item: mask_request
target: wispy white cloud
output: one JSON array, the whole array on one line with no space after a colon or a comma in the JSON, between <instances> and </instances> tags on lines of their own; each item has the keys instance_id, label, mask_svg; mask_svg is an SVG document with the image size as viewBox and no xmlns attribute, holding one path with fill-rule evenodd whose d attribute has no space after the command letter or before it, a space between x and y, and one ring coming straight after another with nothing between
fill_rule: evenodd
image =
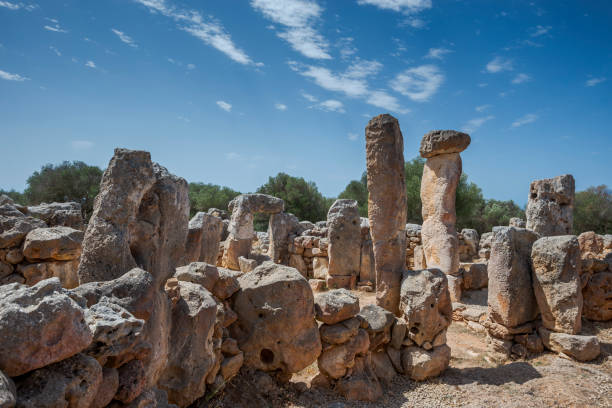
<instances>
[{"instance_id":1,"label":"wispy white cloud","mask_svg":"<svg viewBox=\"0 0 612 408\"><path fill-rule=\"evenodd\" d=\"M489 116L476 118L469 120L461 129L463 132L472 133L476 132L484 123L493 119L494 119L494 116L490 115Z\"/></svg>"},{"instance_id":2,"label":"wispy white cloud","mask_svg":"<svg viewBox=\"0 0 612 408\"><path fill-rule=\"evenodd\" d=\"M119 39L124 43L130 46L130 47L137 48L138 46L134 40L129 36L122 31L112 28L111 31L118 36Z\"/></svg>"},{"instance_id":3,"label":"wispy white cloud","mask_svg":"<svg viewBox=\"0 0 612 408\"><path fill-rule=\"evenodd\" d=\"M251 6L258 11L262 13L265 17L282 26L284 26L284 30L277 32L278 36L287 41L294 50L309 58L318 59L332 59L328 52L329 44L327 40L317 31L316 27L319 23L321 14L323 10L316 1L306 0L251 0Z\"/></svg>"},{"instance_id":4,"label":"wispy white cloud","mask_svg":"<svg viewBox=\"0 0 612 408\"><path fill-rule=\"evenodd\" d=\"M491 107L493 105L487 104L483 105L481 105L476 107L475 110L478 112L483 112Z\"/></svg>"},{"instance_id":5,"label":"wispy white cloud","mask_svg":"<svg viewBox=\"0 0 612 408\"><path fill-rule=\"evenodd\" d=\"M239 153L235 152L229 152L225 154L226 159L229 160L236 160L242 157L241 156Z\"/></svg>"},{"instance_id":6,"label":"wispy white cloud","mask_svg":"<svg viewBox=\"0 0 612 408\"><path fill-rule=\"evenodd\" d=\"M19 4L13 3L6 1L0 1L0 7L2 7L6 8L10 10L19 10L22 6Z\"/></svg>"},{"instance_id":7,"label":"wispy white cloud","mask_svg":"<svg viewBox=\"0 0 612 408\"><path fill-rule=\"evenodd\" d=\"M190 123L191 121L190 119L184 116L180 115L176 118L186 123Z\"/></svg>"},{"instance_id":8,"label":"wispy white cloud","mask_svg":"<svg viewBox=\"0 0 612 408\"><path fill-rule=\"evenodd\" d=\"M386 109L390 111L403 113L407 111L402 108L396 98L382 90L370 90L368 82L368 78L376 75L382 68L382 64L376 61L362 60L358 58L345 70L347 71L340 73L334 72L327 68L323 67L308 65L304 66L292 61L289 63L291 68L302 75L313 80L318 85L324 89L331 91L338 92L352 98L361 98L368 104Z\"/></svg>"},{"instance_id":9,"label":"wispy white cloud","mask_svg":"<svg viewBox=\"0 0 612 408\"><path fill-rule=\"evenodd\" d=\"M432 0L358 0L358 4L363 5L372 5L382 9L392 10L392 11L408 13L415 13L432 7Z\"/></svg>"},{"instance_id":10,"label":"wispy white cloud","mask_svg":"<svg viewBox=\"0 0 612 408\"><path fill-rule=\"evenodd\" d=\"M414 17L408 17L403 23L415 29L422 29L426 27L427 23L426 21L420 18Z\"/></svg>"},{"instance_id":11,"label":"wispy white cloud","mask_svg":"<svg viewBox=\"0 0 612 408\"><path fill-rule=\"evenodd\" d=\"M512 123L512 127L514 128L522 126L531 123L535 122L538 118L538 115L534 114L527 114L517 119Z\"/></svg>"},{"instance_id":12,"label":"wispy white cloud","mask_svg":"<svg viewBox=\"0 0 612 408\"><path fill-rule=\"evenodd\" d=\"M417 102L423 102L429 100L438 90L444 80L444 76L435 65L424 65L417 67L408 69L400 73L390 83L391 88Z\"/></svg>"},{"instance_id":13,"label":"wispy white cloud","mask_svg":"<svg viewBox=\"0 0 612 408\"><path fill-rule=\"evenodd\" d=\"M596 78L592 78L588 79L585 83L585 86L590 87L596 86L597 85L607 80L606 79L605 77L598 77Z\"/></svg>"},{"instance_id":14,"label":"wispy white cloud","mask_svg":"<svg viewBox=\"0 0 612 408\"><path fill-rule=\"evenodd\" d=\"M276 103L275 106L276 109L282 111L283 111L287 110L287 106L284 104L280 103Z\"/></svg>"},{"instance_id":15,"label":"wispy white cloud","mask_svg":"<svg viewBox=\"0 0 612 408\"><path fill-rule=\"evenodd\" d=\"M509 71L513 70L513 60L497 56L487 64L485 68L487 72L492 73L496 73L504 71Z\"/></svg>"},{"instance_id":16,"label":"wispy white cloud","mask_svg":"<svg viewBox=\"0 0 612 408\"><path fill-rule=\"evenodd\" d=\"M67 33L68 31L62 28L61 27L58 23L53 24L55 25L45 25L43 28L49 31L61 33ZM58 20L53 20L56 21Z\"/></svg>"},{"instance_id":17,"label":"wispy white cloud","mask_svg":"<svg viewBox=\"0 0 612 408\"><path fill-rule=\"evenodd\" d=\"M194 70L196 67L196 65L191 63L190 63L186 65L187 69L190 70Z\"/></svg>"},{"instance_id":18,"label":"wispy white cloud","mask_svg":"<svg viewBox=\"0 0 612 408\"><path fill-rule=\"evenodd\" d=\"M221 101L217 101L216 103L219 107L227 112L230 112L232 108L232 106L230 103L223 101L219 100Z\"/></svg>"},{"instance_id":19,"label":"wispy white cloud","mask_svg":"<svg viewBox=\"0 0 612 408\"><path fill-rule=\"evenodd\" d=\"M512 81L513 84L519 84L530 81L532 79L530 75L523 73L519 73Z\"/></svg>"},{"instance_id":20,"label":"wispy white cloud","mask_svg":"<svg viewBox=\"0 0 612 408\"><path fill-rule=\"evenodd\" d=\"M446 54L453 52L449 49L441 47L442 48L430 48L427 55L423 58L433 59L437 59L442 60Z\"/></svg>"},{"instance_id":21,"label":"wispy white cloud","mask_svg":"<svg viewBox=\"0 0 612 408\"><path fill-rule=\"evenodd\" d=\"M358 49L354 45L354 38L350 37L344 37L337 40L337 45L340 50L340 55L342 59L346 60L352 57L357 53Z\"/></svg>"},{"instance_id":22,"label":"wispy white cloud","mask_svg":"<svg viewBox=\"0 0 612 408\"><path fill-rule=\"evenodd\" d=\"M23 82L24 81L29 80L29 78L16 74L11 73L1 70L0 71L0 79L11 81Z\"/></svg>"},{"instance_id":23,"label":"wispy white cloud","mask_svg":"<svg viewBox=\"0 0 612 408\"><path fill-rule=\"evenodd\" d=\"M355 133L348 133L348 139L352 141L356 141L358 139L358 135Z\"/></svg>"},{"instance_id":24,"label":"wispy white cloud","mask_svg":"<svg viewBox=\"0 0 612 408\"><path fill-rule=\"evenodd\" d=\"M483 88L488 86L488 83L481 83L477 84L478 87Z\"/></svg>"},{"instance_id":25,"label":"wispy white cloud","mask_svg":"<svg viewBox=\"0 0 612 408\"><path fill-rule=\"evenodd\" d=\"M94 69L98 68L97 67L95 63L93 61L89 60L84 64L87 67Z\"/></svg>"},{"instance_id":26,"label":"wispy white cloud","mask_svg":"<svg viewBox=\"0 0 612 408\"><path fill-rule=\"evenodd\" d=\"M48 48L58 56L62 56L62 54L56 47L52 46L51 46Z\"/></svg>"},{"instance_id":27,"label":"wispy white cloud","mask_svg":"<svg viewBox=\"0 0 612 408\"><path fill-rule=\"evenodd\" d=\"M345 113L344 106L342 102L337 100L330 99L328 100L323 101L315 106L317 107L317 108L324 111L332 112Z\"/></svg>"},{"instance_id":28,"label":"wispy white cloud","mask_svg":"<svg viewBox=\"0 0 612 408\"><path fill-rule=\"evenodd\" d=\"M212 17L205 17L196 10L185 10L179 9L169 3L165 0L133 0L143 5L152 13L158 13L173 19L177 23L179 28L184 31L199 39L206 44L214 48L223 53L235 62L245 65L263 66L262 63L255 62L240 48L233 41L230 34L226 32L222 24Z\"/></svg>"},{"instance_id":29,"label":"wispy white cloud","mask_svg":"<svg viewBox=\"0 0 612 408\"><path fill-rule=\"evenodd\" d=\"M86 150L90 149L94 147L94 142L87 140L75 140L71 142L71 147L75 150Z\"/></svg>"},{"instance_id":30,"label":"wispy white cloud","mask_svg":"<svg viewBox=\"0 0 612 408\"><path fill-rule=\"evenodd\" d=\"M318 101L318 98L310 94L303 92L302 91L302 96L307 100L314 103Z\"/></svg>"},{"instance_id":31,"label":"wispy white cloud","mask_svg":"<svg viewBox=\"0 0 612 408\"><path fill-rule=\"evenodd\" d=\"M531 37L539 37L548 34L552 28L552 26L547 26L537 25L536 27L532 29Z\"/></svg>"}]
</instances>

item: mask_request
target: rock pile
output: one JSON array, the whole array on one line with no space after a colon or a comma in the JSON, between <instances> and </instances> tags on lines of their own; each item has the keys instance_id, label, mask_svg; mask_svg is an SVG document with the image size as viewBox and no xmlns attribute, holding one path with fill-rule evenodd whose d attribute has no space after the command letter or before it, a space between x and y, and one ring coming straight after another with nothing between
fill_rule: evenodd
<instances>
[{"instance_id":1,"label":"rock pile","mask_svg":"<svg viewBox=\"0 0 612 408\"><path fill-rule=\"evenodd\" d=\"M44 204L34 207L25 207L16 205L11 199L4 195L0 207L0 285L11 283L24 283L30 286L50 277L57 277L65 288L72 288L78 285L77 270L82 249L83 231L59 223L64 223L82 228L83 223L79 205L75 203L62 203ZM43 219L47 220L48 224Z\"/></svg>"}]
</instances>

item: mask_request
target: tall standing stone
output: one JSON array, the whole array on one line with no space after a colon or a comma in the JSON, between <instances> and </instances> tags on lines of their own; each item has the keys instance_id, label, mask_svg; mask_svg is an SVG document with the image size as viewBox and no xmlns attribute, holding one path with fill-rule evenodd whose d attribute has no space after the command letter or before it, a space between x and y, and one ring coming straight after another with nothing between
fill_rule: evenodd
<instances>
[{"instance_id":1,"label":"tall standing stone","mask_svg":"<svg viewBox=\"0 0 612 408\"><path fill-rule=\"evenodd\" d=\"M424 168L421 184L421 195L423 221L421 233L423 248L428 268L437 268L449 276L449 288L454 301L460 301L455 297L460 296L460 279L454 278L459 272L459 261L458 240L455 227L456 219L455 205L456 191L462 171L462 164L460 153L469 146L471 139L468 134L451 130L436 130L428 133L423 137L420 148L420 153L422 157L427 159Z\"/></svg>"},{"instance_id":2,"label":"tall standing stone","mask_svg":"<svg viewBox=\"0 0 612 408\"><path fill-rule=\"evenodd\" d=\"M531 183L528 201L526 209L526 214L527 220L526 224L527 228L534 231L543 236L567 235L572 233L574 200L575 196L575 181L572 175L568 174L549 179L536 180Z\"/></svg>"},{"instance_id":3,"label":"tall standing stone","mask_svg":"<svg viewBox=\"0 0 612 408\"><path fill-rule=\"evenodd\" d=\"M533 243L538 239L538 235L532 231L526 229L511 227L500 227L494 231L491 248L491 253L488 265L488 311L490 320L506 327L515 327L533 320L537 316L538 310L537 304L532 283L531 256Z\"/></svg>"},{"instance_id":4,"label":"tall standing stone","mask_svg":"<svg viewBox=\"0 0 612 408\"><path fill-rule=\"evenodd\" d=\"M366 145L367 184L369 194L368 205L368 214L374 254L376 277L377 304L382 307L394 313L399 314L400 289L402 274L405 267L406 239L405 227L406 221L406 201L403 144L403 138L397 119L386 113L372 118L365 129Z\"/></svg>"},{"instance_id":5,"label":"tall standing stone","mask_svg":"<svg viewBox=\"0 0 612 408\"><path fill-rule=\"evenodd\" d=\"M268 234L270 245L268 252L268 256L276 263L288 264L289 260L289 253L288 249L289 243L289 236L292 234L297 234L301 227L298 219L294 214L281 212L281 213L272 214L269 219Z\"/></svg>"},{"instance_id":6,"label":"tall standing stone","mask_svg":"<svg viewBox=\"0 0 612 408\"><path fill-rule=\"evenodd\" d=\"M347 278L338 280L349 282L349 287L351 282L355 282L360 270L361 238L361 232L360 219L356 200L340 199L335 201L328 211L327 220L329 244L328 251L329 261L328 274L333 277L349 277Z\"/></svg>"},{"instance_id":7,"label":"tall standing stone","mask_svg":"<svg viewBox=\"0 0 612 408\"><path fill-rule=\"evenodd\" d=\"M189 230L186 247L186 256L185 263L198 262L204 262L210 264L215 265L218 257L219 249L219 244L221 240L223 229L223 223L222 219L211 214L199 212L189 221Z\"/></svg>"}]
</instances>

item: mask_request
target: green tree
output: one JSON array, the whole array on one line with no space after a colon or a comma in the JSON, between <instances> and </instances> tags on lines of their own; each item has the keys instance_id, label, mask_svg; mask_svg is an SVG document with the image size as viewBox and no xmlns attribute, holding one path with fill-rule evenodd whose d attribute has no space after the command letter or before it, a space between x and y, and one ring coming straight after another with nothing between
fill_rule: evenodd
<instances>
[{"instance_id":1,"label":"green tree","mask_svg":"<svg viewBox=\"0 0 612 408\"><path fill-rule=\"evenodd\" d=\"M517 217L525 220L525 213L518 205L511 200L503 201L492 199L488 199L482 210L480 221L481 224L477 230L481 233L491 231L494 226L508 226L510 218Z\"/></svg>"},{"instance_id":2,"label":"green tree","mask_svg":"<svg viewBox=\"0 0 612 408\"><path fill-rule=\"evenodd\" d=\"M368 217L368 201L367 178L367 174L368 173L364 172L360 180L351 180L345 189L338 197L340 199L352 199L357 201L358 205L359 213L361 217Z\"/></svg>"},{"instance_id":3,"label":"green tree","mask_svg":"<svg viewBox=\"0 0 612 408\"><path fill-rule=\"evenodd\" d=\"M25 201L30 205L38 204L42 202L58 202L75 201L81 203L84 218L88 219L92 213L94 200L99 191L99 187L102 175L102 171L99 167L87 165L86 163L79 161L69 162L65 161L57 165L49 164L43 165L40 171L35 171L27 180L27 187L24 192Z\"/></svg>"},{"instance_id":4,"label":"green tree","mask_svg":"<svg viewBox=\"0 0 612 408\"><path fill-rule=\"evenodd\" d=\"M319 191L315 183L306 181L302 178L294 177L284 173L279 173L274 177L270 177L267 183L259 187L256 192L260 193L267 194L283 199L285 203L285 211L293 214L301 220L306 220L314 222L326 219L328 206L328 202ZM255 226L257 230L265 230L267 227L267 217L261 215L255 218Z\"/></svg>"},{"instance_id":5,"label":"green tree","mask_svg":"<svg viewBox=\"0 0 612 408\"><path fill-rule=\"evenodd\" d=\"M14 202L23 205L27 205L27 203L24 194L17 191L13 189L9 190L6 190L0 189L0 195L5 195L12 199Z\"/></svg>"},{"instance_id":6,"label":"green tree","mask_svg":"<svg viewBox=\"0 0 612 408\"><path fill-rule=\"evenodd\" d=\"M230 188L212 184L196 183L190 183L189 186L190 211L192 216L201 211L204 212L211 208L217 208L227 211L229 202L240 193Z\"/></svg>"},{"instance_id":7,"label":"green tree","mask_svg":"<svg viewBox=\"0 0 612 408\"><path fill-rule=\"evenodd\" d=\"M482 233L484 227L481 216L485 205L485 201L482 194L482 190L474 182L469 182L467 174L462 174L456 192L456 210L457 220L456 224L458 232L464 228L472 228L476 229Z\"/></svg>"},{"instance_id":8,"label":"green tree","mask_svg":"<svg viewBox=\"0 0 612 408\"><path fill-rule=\"evenodd\" d=\"M425 161L423 158L417 157L405 163L405 179L406 187L407 209L407 222L410 223L422 224L422 205L420 195L420 189Z\"/></svg>"},{"instance_id":9,"label":"green tree","mask_svg":"<svg viewBox=\"0 0 612 408\"><path fill-rule=\"evenodd\" d=\"M574 216L574 233L577 234L588 231L594 231L599 234L612 234L612 191L605 185L601 185L596 187L589 187L587 190L576 193L575 199Z\"/></svg>"}]
</instances>

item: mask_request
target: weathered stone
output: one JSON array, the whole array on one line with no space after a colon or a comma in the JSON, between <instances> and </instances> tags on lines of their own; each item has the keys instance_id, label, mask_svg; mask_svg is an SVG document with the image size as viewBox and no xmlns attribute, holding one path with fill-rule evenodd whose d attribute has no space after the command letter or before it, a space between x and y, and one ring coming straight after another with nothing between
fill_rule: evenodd
<instances>
[{"instance_id":1,"label":"weathered stone","mask_svg":"<svg viewBox=\"0 0 612 408\"><path fill-rule=\"evenodd\" d=\"M335 289L328 292L317 294L314 298L316 319L326 324L331 325L351 318L358 314L360 310L359 303L359 298L346 289Z\"/></svg>"},{"instance_id":2,"label":"weathered stone","mask_svg":"<svg viewBox=\"0 0 612 408\"><path fill-rule=\"evenodd\" d=\"M298 270L304 277L307 277L308 273L308 268L302 256L297 254L292 254L289 258L289 266L294 268Z\"/></svg>"},{"instance_id":3,"label":"weathered stone","mask_svg":"<svg viewBox=\"0 0 612 408\"><path fill-rule=\"evenodd\" d=\"M13 248L8 250L5 256L5 260L9 263L14 265L19 263L23 261L24 257L21 248Z\"/></svg>"},{"instance_id":4,"label":"weathered stone","mask_svg":"<svg viewBox=\"0 0 612 408\"><path fill-rule=\"evenodd\" d=\"M360 264L359 281L364 282L376 282L375 263L374 257L372 239L367 239L362 241L361 246L361 255Z\"/></svg>"},{"instance_id":5,"label":"weathered stone","mask_svg":"<svg viewBox=\"0 0 612 408\"><path fill-rule=\"evenodd\" d=\"M147 272L139 268L135 268L116 279L105 282L93 282L81 285L71 291L85 299L87 303L87 307L91 307L105 297L114 303L124 308L138 319L149 320L154 304L153 299L155 290L152 276Z\"/></svg>"},{"instance_id":6,"label":"weathered stone","mask_svg":"<svg viewBox=\"0 0 612 408\"><path fill-rule=\"evenodd\" d=\"M407 324L405 320L401 318L397 318L394 325L392 329L391 336L390 346L395 348L400 349L407 332L408 328Z\"/></svg>"},{"instance_id":7,"label":"weathered stone","mask_svg":"<svg viewBox=\"0 0 612 408\"><path fill-rule=\"evenodd\" d=\"M516 217L512 217L509 221L509 226L511 226L519 228L526 228L526 224L525 220Z\"/></svg>"},{"instance_id":8,"label":"weathered stone","mask_svg":"<svg viewBox=\"0 0 612 408\"><path fill-rule=\"evenodd\" d=\"M406 239L405 227L406 221L406 201L403 147L403 138L397 119L387 114L372 118L365 128L366 148L367 184L369 194L368 203L368 216L370 223L370 233L372 238L376 275L377 304L398 315L401 275L405 267Z\"/></svg>"},{"instance_id":9,"label":"weathered stone","mask_svg":"<svg viewBox=\"0 0 612 408\"><path fill-rule=\"evenodd\" d=\"M111 299L102 297L101 301L87 309L85 313L85 319L87 324L93 335L93 340L90 346L83 352L103 363L107 358L112 357L118 360L126 360L125 355L135 354L134 349L138 347L139 338L137 338L141 333L144 325L144 321L136 318L121 306L113 303Z\"/></svg>"},{"instance_id":10,"label":"weathered stone","mask_svg":"<svg viewBox=\"0 0 612 408\"><path fill-rule=\"evenodd\" d=\"M313 292L315 292L315 293L324 291L326 288L326 281L321 279L309 279L308 281L311 287Z\"/></svg>"},{"instance_id":11,"label":"weathered stone","mask_svg":"<svg viewBox=\"0 0 612 408\"><path fill-rule=\"evenodd\" d=\"M69 261L65 261L45 262L33 264L24 264L18 265L17 271L22 274L25 279L25 283L30 286L35 284L45 279L53 277L58 277L63 287L70 289L77 287L79 283L77 274L79 262L79 259Z\"/></svg>"},{"instance_id":12,"label":"weathered stone","mask_svg":"<svg viewBox=\"0 0 612 408\"><path fill-rule=\"evenodd\" d=\"M212 291L219 278L219 272L217 267L212 264L201 262L193 262L188 265L176 268L174 276L177 280L196 283L202 286L210 292Z\"/></svg>"},{"instance_id":13,"label":"weathered stone","mask_svg":"<svg viewBox=\"0 0 612 408\"><path fill-rule=\"evenodd\" d=\"M438 155L455 153L459 153L465 150L471 142L471 138L468 134L451 130L435 130L429 132L422 138L419 153L424 158L430 158Z\"/></svg>"},{"instance_id":14,"label":"weathered stone","mask_svg":"<svg viewBox=\"0 0 612 408\"><path fill-rule=\"evenodd\" d=\"M240 289L240 284L238 279L242 273L233 271L228 269L222 268L218 268L219 277L214 286L211 292L218 298L222 300L227 299Z\"/></svg>"},{"instance_id":15,"label":"weathered stone","mask_svg":"<svg viewBox=\"0 0 612 408\"><path fill-rule=\"evenodd\" d=\"M117 392L114 399L127 404L135 400L144 390L146 386L146 372L142 361L138 360L131 360L131 361L122 366L118 370L119 384Z\"/></svg>"},{"instance_id":16,"label":"weathered stone","mask_svg":"<svg viewBox=\"0 0 612 408\"><path fill-rule=\"evenodd\" d=\"M327 278L328 274L329 263L327 258L321 257L313 257L313 277L316 279L320 279L324 280Z\"/></svg>"},{"instance_id":17,"label":"weathered stone","mask_svg":"<svg viewBox=\"0 0 612 408\"><path fill-rule=\"evenodd\" d=\"M151 388L144 391L129 404L124 404L114 400L107 408L178 408L177 405L168 403L168 399L166 391L155 388Z\"/></svg>"},{"instance_id":18,"label":"weathered stone","mask_svg":"<svg viewBox=\"0 0 612 408\"><path fill-rule=\"evenodd\" d=\"M458 240L455 228L456 217L455 206L456 189L462 172L462 164L459 152L434 156L426 160L421 183L421 194L423 223L421 232L423 248L428 268L437 268L449 276L458 274L459 263Z\"/></svg>"},{"instance_id":19,"label":"weathered stone","mask_svg":"<svg viewBox=\"0 0 612 408\"><path fill-rule=\"evenodd\" d=\"M238 354L224 359L221 365L220 371L223 378L225 382L229 381L232 378L238 373L243 364L244 357L242 351Z\"/></svg>"},{"instance_id":20,"label":"weathered stone","mask_svg":"<svg viewBox=\"0 0 612 408\"><path fill-rule=\"evenodd\" d=\"M388 384L394 379L397 374L395 369L387 353L383 350L384 351L374 352L371 355L373 369L376 377L382 380Z\"/></svg>"},{"instance_id":21,"label":"weathered stone","mask_svg":"<svg viewBox=\"0 0 612 408\"><path fill-rule=\"evenodd\" d=\"M478 251L479 237L478 232L474 229L467 229L465 228L461 230L461 235L462 239L459 242L459 247L458 247L460 259L463 262L471 262L478 255Z\"/></svg>"},{"instance_id":22,"label":"weathered stone","mask_svg":"<svg viewBox=\"0 0 612 408\"><path fill-rule=\"evenodd\" d=\"M540 337L537 333L532 334L522 334L514 336L513 340L517 343L522 345L526 348L528 352L536 354L543 352L544 348L542 341Z\"/></svg>"},{"instance_id":23,"label":"weathered stone","mask_svg":"<svg viewBox=\"0 0 612 408\"><path fill-rule=\"evenodd\" d=\"M351 370L351 375L340 379L336 385L336 391L349 400L367 401L374 402L379 400L382 396L382 388L372 366L371 355L369 354L362 357L356 357L354 366Z\"/></svg>"},{"instance_id":24,"label":"weathered stone","mask_svg":"<svg viewBox=\"0 0 612 408\"><path fill-rule=\"evenodd\" d=\"M69 227L80 230L84 229L82 210L81 205L76 202L66 202L62 203L54 202L52 203L42 203L36 206L31 206L27 207L27 214L42 220L50 227L61 226Z\"/></svg>"},{"instance_id":25,"label":"weathered stone","mask_svg":"<svg viewBox=\"0 0 612 408\"><path fill-rule=\"evenodd\" d=\"M575 192L575 182L573 176L568 174L549 179L536 180L531 183L529 195L526 210L526 215L527 219L526 228L534 231L542 236L566 235L572 233L574 200Z\"/></svg>"},{"instance_id":26,"label":"weathered stone","mask_svg":"<svg viewBox=\"0 0 612 408\"><path fill-rule=\"evenodd\" d=\"M321 325L320 332L321 340L326 343L333 344L343 344L353 337L357 335L360 325L360 321L356 318L352 318L335 324L330 325L326 324Z\"/></svg>"},{"instance_id":27,"label":"weathered stone","mask_svg":"<svg viewBox=\"0 0 612 408\"><path fill-rule=\"evenodd\" d=\"M276 263L281 263L286 264L289 256L288 250L289 238L292 234L297 235L297 232L302 228L297 217L294 215L289 213L280 212L271 215L269 219L268 233L270 242L269 252L268 253L272 261Z\"/></svg>"},{"instance_id":28,"label":"weathered stone","mask_svg":"<svg viewBox=\"0 0 612 408\"><path fill-rule=\"evenodd\" d=\"M94 358L82 354L78 354L67 359L36 370L16 379L17 395L17 407L30 408L53 408L66 407L85 408L90 406L96 396L98 388L102 380L102 368Z\"/></svg>"},{"instance_id":29,"label":"weathered stone","mask_svg":"<svg viewBox=\"0 0 612 408\"><path fill-rule=\"evenodd\" d=\"M69 357L79 352L88 346L92 340L92 334L84 321L84 311L61 286L58 278L52 278L41 282L31 287L15 284L0 286L0 370L13 377Z\"/></svg>"},{"instance_id":30,"label":"weathered stone","mask_svg":"<svg viewBox=\"0 0 612 408\"><path fill-rule=\"evenodd\" d=\"M533 243L538 239L538 235L530 230L511 227L501 227L495 232L492 243L490 259L488 265L488 297L489 315L492 320L507 327L514 327L533 320L536 316L538 311L537 304L532 284L532 275L530 257Z\"/></svg>"},{"instance_id":31,"label":"weathered stone","mask_svg":"<svg viewBox=\"0 0 612 408\"><path fill-rule=\"evenodd\" d=\"M368 333L370 341L370 350L376 351L377 350L391 341L391 328L395 320L394 314L378 305L365 305L360 311L358 315L362 322L362 326Z\"/></svg>"},{"instance_id":32,"label":"weathered stone","mask_svg":"<svg viewBox=\"0 0 612 408\"><path fill-rule=\"evenodd\" d=\"M417 270L426 269L427 267L427 263L424 251L422 245L417 245L414 249L414 253L413 257L414 261L414 269Z\"/></svg>"},{"instance_id":33,"label":"weathered stone","mask_svg":"<svg viewBox=\"0 0 612 408\"><path fill-rule=\"evenodd\" d=\"M462 281L463 289L472 290L484 288L488 286L488 272L486 263L469 263L461 265L462 273Z\"/></svg>"},{"instance_id":34,"label":"weathered stone","mask_svg":"<svg viewBox=\"0 0 612 408\"><path fill-rule=\"evenodd\" d=\"M489 259L490 257L492 240L493 238L493 234L492 232L488 232L482 234L479 244L479 252L478 254L480 258L485 259Z\"/></svg>"},{"instance_id":35,"label":"weathered stone","mask_svg":"<svg viewBox=\"0 0 612 408\"><path fill-rule=\"evenodd\" d=\"M451 322L452 306L448 289L447 276L437 269L427 269L419 271L405 271L402 281L400 309L402 310L408 328L407 336L419 346L428 341L433 341L437 334L448 327Z\"/></svg>"},{"instance_id":36,"label":"weathered stone","mask_svg":"<svg viewBox=\"0 0 612 408\"><path fill-rule=\"evenodd\" d=\"M447 284L451 302L461 302L462 292L463 280L461 275L456 276L452 275L447 275Z\"/></svg>"},{"instance_id":37,"label":"weathered stone","mask_svg":"<svg viewBox=\"0 0 612 408\"><path fill-rule=\"evenodd\" d=\"M204 262L210 264L216 264L223 227L222 219L213 215L202 212L198 212L189 222L188 227L188 234L186 244L186 262Z\"/></svg>"},{"instance_id":38,"label":"weathered stone","mask_svg":"<svg viewBox=\"0 0 612 408\"><path fill-rule=\"evenodd\" d=\"M320 372L333 379L337 379L342 377L348 372L346 371L354 366L355 356L364 355L368 352L370 346L368 334L365 330L359 329L357 335L353 337L346 343L332 347L323 351L319 357L317 362Z\"/></svg>"},{"instance_id":39,"label":"weathered stone","mask_svg":"<svg viewBox=\"0 0 612 408\"><path fill-rule=\"evenodd\" d=\"M328 275L326 279L326 285L328 289L335 289L346 288L354 290L356 286L356 275L341 276L337 275L335 276Z\"/></svg>"},{"instance_id":40,"label":"weathered stone","mask_svg":"<svg viewBox=\"0 0 612 408\"><path fill-rule=\"evenodd\" d=\"M38 228L29 232L23 244L23 254L28 260L33 261L41 259L54 259L58 261L68 261L74 259L78 259L81 255L81 244L83 240L83 232L69 227L52 227L48 228Z\"/></svg>"},{"instance_id":41,"label":"weathered stone","mask_svg":"<svg viewBox=\"0 0 612 408\"><path fill-rule=\"evenodd\" d=\"M238 259L240 272L242 273L246 273L250 272L256 268L257 264L258 264L256 259L248 259L242 256L241 255Z\"/></svg>"},{"instance_id":42,"label":"weathered stone","mask_svg":"<svg viewBox=\"0 0 612 408\"><path fill-rule=\"evenodd\" d=\"M584 301L583 309L583 313L586 318L591 320L604 321L612 319L612 291L612 267L609 272L600 272L593 275L588 281L582 293Z\"/></svg>"},{"instance_id":43,"label":"weathered stone","mask_svg":"<svg viewBox=\"0 0 612 408\"><path fill-rule=\"evenodd\" d=\"M360 219L356 200L340 199L335 201L328 211L327 218L329 245L328 251L329 257L329 261L328 274L332 276L344 276L353 275L358 276L360 268Z\"/></svg>"},{"instance_id":44,"label":"weathered stone","mask_svg":"<svg viewBox=\"0 0 612 408\"><path fill-rule=\"evenodd\" d=\"M215 364L215 356L213 348L213 337L217 313L217 304L211 294L203 287L195 283L179 281L180 299L174 306L172 310L172 327L170 333L170 350L168 356L168 362L158 382L158 386L167 392L169 401L180 406L188 406L198 398L204 395L206 388L206 378Z\"/></svg>"},{"instance_id":45,"label":"weathered stone","mask_svg":"<svg viewBox=\"0 0 612 408\"><path fill-rule=\"evenodd\" d=\"M544 237L537 240L533 245L531 254L533 271L533 288L544 327L557 332L562 332L570 334L578 334L581 329L582 303L583 304L579 274L580 264L580 250L577 236L567 236Z\"/></svg>"},{"instance_id":46,"label":"weathered stone","mask_svg":"<svg viewBox=\"0 0 612 408\"><path fill-rule=\"evenodd\" d=\"M1 371L0 372L0 408L14 408L16 401L16 390L15 385L12 380Z\"/></svg>"},{"instance_id":47,"label":"weathered stone","mask_svg":"<svg viewBox=\"0 0 612 408\"><path fill-rule=\"evenodd\" d=\"M27 217L11 204L0 205L0 248L10 248L19 246L27 234L34 229L47 227L44 221L38 219L33 217Z\"/></svg>"},{"instance_id":48,"label":"weathered stone","mask_svg":"<svg viewBox=\"0 0 612 408\"><path fill-rule=\"evenodd\" d=\"M316 360L321 350L321 346L318 328L314 318L314 301L312 291L306 279L293 268L266 262L253 271L238 278L240 289L233 297L233 308L238 315L238 322L230 327L231 336L237 340L240 348L244 353L244 365L265 371L281 370L286 373L294 373L306 367Z\"/></svg>"},{"instance_id":49,"label":"weathered stone","mask_svg":"<svg viewBox=\"0 0 612 408\"><path fill-rule=\"evenodd\" d=\"M449 365L451 354L451 349L446 344L433 349L431 352L418 347L407 347L402 350L402 363L405 374L410 376L410 378L416 381L422 381L440 375Z\"/></svg>"},{"instance_id":50,"label":"weathered stone","mask_svg":"<svg viewBox=\"0 0 612 408\"><path fill-rule=\"evenodd\" d=\"M545 347L553 351L567 355L579 361L589 361L598 357L600 353L600 344L597 337L563 333L558 333L552 332L541 326L538 331Z\"/></svg>"},{"instance_id":51,"label":"weathered stone","mask_svg":"<svg viewBox=\"0 0 612 408\"><path fill-rule=\"evenodd\" d=\"M91 404L90 408L103 408L110 404L116 394L119 384L118 370L115 368L103 367L102 379Z\"/></svg>"}]
</instances>

